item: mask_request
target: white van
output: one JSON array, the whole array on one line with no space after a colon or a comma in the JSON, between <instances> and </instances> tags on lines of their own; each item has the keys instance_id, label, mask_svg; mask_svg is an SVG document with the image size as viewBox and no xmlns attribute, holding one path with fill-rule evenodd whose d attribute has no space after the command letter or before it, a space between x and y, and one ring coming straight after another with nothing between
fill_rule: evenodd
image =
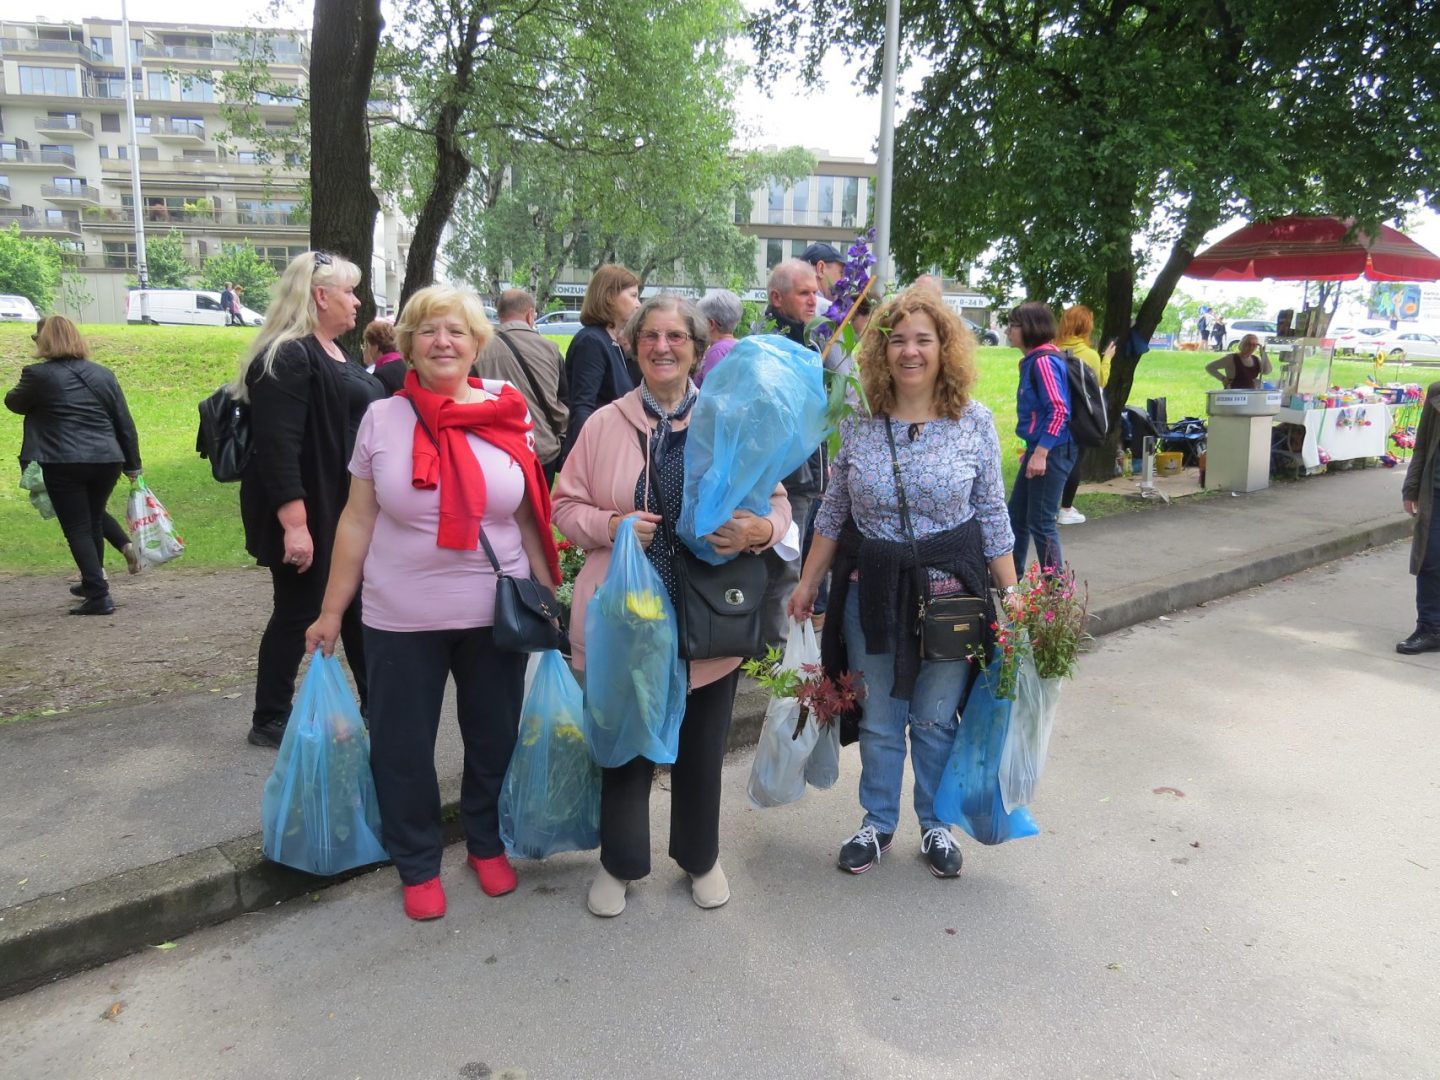
<instances>
[{"instance_id":1,"label":"white van","mask_svg":"<svg viewBox=\"0 0 1440 1080\"><path fill-rule=\"evenodd\" d=\"M221 306L219 293L200 290L136 290L129 292L127 319L128 324L148 323L152 325L168 324L224 326L227 320ZM242 305L241 316L246 326L262 326L265 318L262 314ZM142 296L146 297L147 302L142 317Z\"/></svg>"},{"instance_id":2,"label":"white van","mask_svg":"<svg viewBox=\"0 0 1440 1080\"><path fill-rule=\"evenodd\" d=\"M26 297L18 295L0 294L0 321L15 321L34 322L38 321L39 315L32 302Z\"/></svg>"}]
</instances>

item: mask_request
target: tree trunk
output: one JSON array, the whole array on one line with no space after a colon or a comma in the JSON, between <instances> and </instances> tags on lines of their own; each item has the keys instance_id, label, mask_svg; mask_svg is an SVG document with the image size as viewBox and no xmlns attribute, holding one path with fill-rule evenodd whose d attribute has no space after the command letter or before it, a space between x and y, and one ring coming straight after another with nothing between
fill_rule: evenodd
<instances>
[{"instance_id":1,"label":"tree trunk","mask_svg":"<svg viewBox=\"0 0 1440 1080\"><path fill-rule=\"evenodd\" d=\"M376 310L371 279L374 226L380 203L370 185L370 151L366 110L370 95L379 38L384 24L378 0L315 0L310 73L310 177L312 196L310 239L312 249L337 253L359 266L362 277L355 291L362 301L355 328L341 339L342 346L357 355L364 326L373 318Z\"/></svg>"}]
</instances>

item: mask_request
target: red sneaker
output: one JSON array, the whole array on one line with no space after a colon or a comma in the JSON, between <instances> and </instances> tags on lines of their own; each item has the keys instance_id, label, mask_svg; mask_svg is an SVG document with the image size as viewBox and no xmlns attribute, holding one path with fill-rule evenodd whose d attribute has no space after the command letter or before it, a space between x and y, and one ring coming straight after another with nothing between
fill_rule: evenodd
<instances>
[{"instance_id":1,"label":"red sneaker","mask_svg":"<svg viewBox=\"0 0 1440 1080\"><path fill-rule=\"evenodd\" d=\"M446 898L438 876L420 884L403 886L404 908L406 915L413 920L422 921L441 918L446 913Z\"/></svg>"},{"instance_id":2,"label":"red sneaker","mask_svg":"<svg viewBox=\"0 0 1440 1080\"><path fill-rule=\"evenodd\" d=\"M475 871L482 891L493 898L515 891L518 883L515 871L504 854L489 858L479 858L473 855L467 855L467 863Z\"/></svg>"}]
</instances>

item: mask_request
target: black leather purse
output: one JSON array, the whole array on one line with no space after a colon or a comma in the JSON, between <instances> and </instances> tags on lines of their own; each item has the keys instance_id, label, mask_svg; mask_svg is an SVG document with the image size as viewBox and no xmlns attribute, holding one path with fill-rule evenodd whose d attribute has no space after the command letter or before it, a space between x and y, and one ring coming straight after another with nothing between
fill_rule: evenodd
<instances>
[{"instance_id":1,"label":"black leather purse","mask_svg":"<svg viewBox=\"0 0 1440 1080\"><path fill-rule=\"evenodd\" d=\"M921 659L928 661L968 660L972 654L984 654L988 606L986 598L962 595L937 598L931 598L927 568L921 565L902 481L891 418L886 417L887 431L902 528L912 548L917 578L918 608L916 630L919 637Z\"/></svg>"},{"instance_id":2,"label":"black leather purse","mask_svg":"<svg viewBox=\"0 0 1440 1080\"><path fill-rule=\"evenodd\" d=\"M519 578L505 574L482 526L479 531L479 541L496 575L496 591L493 627L493 636L496 647L502 651L528 653L557 649L566 652L564 637L557 622L561 609L552 591L532 578ZM439 452L438 441L430 430L413 399L408 399L415 413L417 422Z\"/></svg>"}]
</instances>

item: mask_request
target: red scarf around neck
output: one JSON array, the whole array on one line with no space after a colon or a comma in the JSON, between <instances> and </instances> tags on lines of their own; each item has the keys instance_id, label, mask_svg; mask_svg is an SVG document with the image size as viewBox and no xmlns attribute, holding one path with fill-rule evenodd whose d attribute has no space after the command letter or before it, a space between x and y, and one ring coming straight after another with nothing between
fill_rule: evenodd
<instances>
[{"instance_id":1,"label":"red scarf around neck","mask_svg":"<svg viewBox=\"0 0 1440 1080\"><path fill-rule=\"evenodd\" d=\"M396 394L413 402L422 423L416 423L412 451L412 483L415 489L440 491L440 518L436 546L460 550L476 550L486 502L485 475L465 439L471 433L506 452L524 471L527 496L536 521L553 582L561 581L558 553L552 533L549 489L535 451L528 405L521 392L506 383L496 399L466 405L422 387L413 369L406 374L404 387ZM469 386L483 390L481 379L469 378Z\"/></svg>"}]
</instances>

